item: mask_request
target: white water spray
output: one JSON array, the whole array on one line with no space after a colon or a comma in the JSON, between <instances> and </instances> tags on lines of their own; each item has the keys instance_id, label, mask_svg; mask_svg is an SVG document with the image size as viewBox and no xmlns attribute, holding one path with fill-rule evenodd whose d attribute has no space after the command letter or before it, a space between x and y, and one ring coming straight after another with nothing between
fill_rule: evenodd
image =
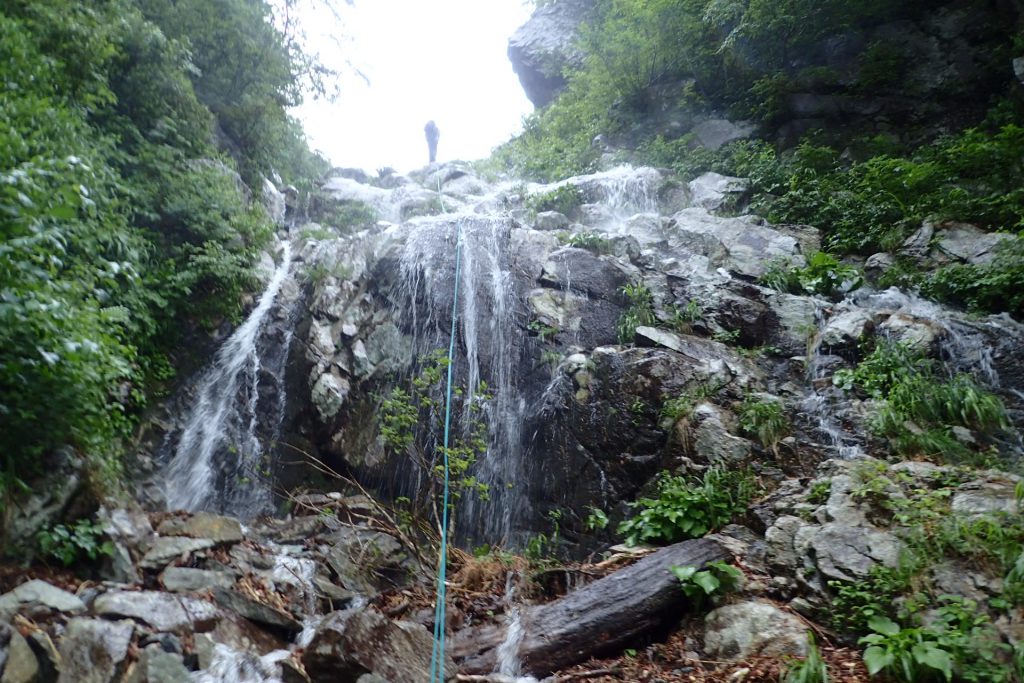
<instances>
[{"instance_id":1,"label":"white water spray","mask_svg":"<svg viewBox=\"0 0 1024 683\"><path fill-rule=\"evenodd\" d=\"M257 346L275 301L290 272L292 260L290 243L284 242L281 260L256 307L245 321L220 348L213 364L199 384L196 400L191 409L173 456L165 472L164 489L168 508L194 511L219 507L229 502L231 514L244 518L263 512L271 502L264 446L257 434L260 380L264 369ZM278 407L283 407L283 396L278 395Z\"/></svg>"}]
</instances>

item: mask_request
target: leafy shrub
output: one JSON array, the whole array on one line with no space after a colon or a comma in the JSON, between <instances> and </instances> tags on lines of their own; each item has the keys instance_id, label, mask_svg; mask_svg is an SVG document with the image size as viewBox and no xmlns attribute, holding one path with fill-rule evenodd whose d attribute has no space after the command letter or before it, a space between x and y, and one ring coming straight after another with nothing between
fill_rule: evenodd
<instances>
[{"instance_id":1,"label":"leafy shrub","mask_svg":"<svg viewBox=\"0 0 1024 683\"><path fill-rule=\"evenodd\" d=\"M529 196L526 201L527 208L534 213L553 211L568 215L583 202L582 192L573 184L564 184L548 192Z\"/></svg>"},{"instance_id":2,"label":"leafy shrub","mask_svg":"<svg viewBox=\"0 0 1024 683\"><path fill-rule=\"evenodd\" d=\"M605 237L597 233L589 232L585 231L571 234L560 233L558 236L561 241L569 246L588 250L598 254L606 254L611 252L611 241Z\"/></svg>"},{"instance_id":3,"label":"leafy shrub","mask_svg":"<svg viewBox=\"0 0 1024 683\"><path fill-rule=\"evenodd\" d=\"M101 555L112 556L115 550L111 541L102 539L104 534L100 524L89 519L83 519L70 525L59 524L47 530L41 530L37 536L41 552L46 556L59 560L65 566L69 566L84 559L97 560Z\"/></svg>"},{"instance_id":4,"label":"leafy shrub","mask_svg":"<svg viewBox=\"0 0 1024 683\"><path fill-rule=\"evenodd\" d=\"M922 294L939 301L960 305L977 312L1006 311L1018 318L1024 317L1024 238L1018 236L1000 245L992 262L984 265L959 264L943 267L923 279L921 286Z\"/></svg>"},{"instance_id":5,"label":"leafy shrub","mask_svg":"<svg viewBox=\"0 0 1024 683\"><path fill-rule=\"evenodd\" d=\"M756 437L763 447L775 449L780 441L789 433L791 427L790 422L785 414L783 405L781 401L768 399L758 399L751 395L745 398L739 409L740 426L746 432Z\"/></svg>"},{"instance_id":6,"label":"leafy shrub","mask_svg":"<svg viewBox=\"0 0 1024 683\"><path fill-rule=\"evenodd\" d=\"M617 334L621 343L631 343L634 339L637 328L641 326L650 326L656 323L653 295L646 285L640 283L623 286L620 290L630 303L629 307L619 320L617 324Z\"/></svg>"},{"instance_id":7,"label":"leafy shrub","mask_svg":"<svg viewBox=\"0 0 1024 683\"><path fill-rule=\"evenodd\" d=\"M939 375L934 363L905 347L895 343L882 341L853 371L836 372L833 383L848 389L856 387L883 402L872 423L872 427L877 433L889 437L898 452L908 455L924 455L949 461L960 461L970 458L977 452L955 436L954 427L963 427L982 434L991 434L1007 428L1010 424L1005 407L997 396L983 389L969 376L960 374L947 380Z\"/></svg>"},{"instance_id":8,"label":"leafy shrub","mask_svg":"<svg viewBox=\"0 0 1024 683\"><path fill-rule=\"evenodd\" d=\"M829 683L829 678L827 666L822 657L812 632L807 631L808 653L804 659L792 660L787 663L779 683Z\"/></svg>"},{"instance_id":9,"label":"leafy shrub","mask_svg":"<svg viewBox=\"0 0 1024 683\"><path fill-rule=\"evenodd\" d=\"M789 260L784 258L770 262L761 280L763 284L779 291L797 294L815 294L825 296L834 296L841 292L855 289L863 283L863 276L856 267L840 263L833 255L820 251L809 254L805 267L793 267Z\"/></svg>"},{"instance_id":10,"label":"leafy shrub","mask_svg":"<svg viewBox=\"0 0 1024 683\"><path fill-rule=\"evenodd\" d=\"M707 563L703 569L693 566L671 566L670 571L679 580L681 589L690 602L691 607L698 609L706 602L738 588L743 578L743 573L735 567L721 560Z\"/></svg>"},{"instance_id":11,"label":"leafy shrub","mask_svg":"<svg viewBox=\"0 0 1024 683\"><path fill-rule=\"evenodd\" d=\"M689 481L682 477L663 472L659 476L657 484L657 498L642 498L629 504L637 513L631 518L622 522L617 530L629 546L644 543L658 543L667 544L690 538L698 538L729 522L736 513L742 511L754 495L753 477L748 472L720 470L711 467L700 480Z\"/></svg>"},{"instance_id":12,"label":"leafy shrub","mask_svg":"<svg viewBox=\"0 0 1024 683\"><path fill-rule=\"evenodd\" d=\"M863 657L869 673L873 676L883 671L900 681L907 683L930 680L941 677L948 681L952 679L952 658L949 652L941 646L934 633L922 628L904 628L886 617L873 617L869 622L872 633L860 639L859 643L868 645Z\"/></svg>"}]
</instances>

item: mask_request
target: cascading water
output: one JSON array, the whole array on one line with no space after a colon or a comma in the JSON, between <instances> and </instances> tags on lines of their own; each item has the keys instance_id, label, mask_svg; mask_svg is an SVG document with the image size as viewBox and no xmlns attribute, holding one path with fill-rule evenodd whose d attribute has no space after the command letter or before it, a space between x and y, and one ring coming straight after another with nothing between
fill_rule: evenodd
<instances>
[{"instance_id":1,"label":"cascading water","mask_svg":"<svg viewBox=\"0 0 1024 683\"><path fill-rule=\"evenodd\" d=\"M269 477L269 443L274 440L284 409L284 368L292 328L286 312L281 327L271 325L271 315L282 288L291 276L291 244L284 242L279 263L257 305L245 321L218 350L213 364L199 382L196 396L164 474L164 491L168 509L221 511L244 519L268 511L272 500ZM282 337L274 344L266 342L272 328Z\"/></svg>"},{"instance_id":2,"label":"cascading water","mask_svg":"<svg viewBox=\"0 0 1024 683\"><path fill-rule=\"evenodd\" d=\"M516 319L516 294L510 266L510 232L514 224L507 218L462 215L442 217L411 222L400 257L400 286L396 312L406 328L412 330L416 352L423 354L448 346L454 282L455 245L460 231L462 256L457 333L457 360L459 383L465 387L467 410L479 400L478 389L484 381L491 397L484 411L489 428L488 451L477 463L476 478L489 487L490 500L483 504L473 496L463 497L463 515L474 532L490 539L507 539L528 512L527 497L508 487L523 480L521 429L525 403L516 384L517 370L522 359L524 336ZM462 430L471 429L471 415L461 415ZM427 310L423 319L419 309Z\"/></svg>"},{"instance_id":3,"label":"cascading water","mask_svg":"<svg viewBox=\"0 0 1024 683\"><path fill-rule=\"evenodd\" d=\"M860 456L863 451L855 435L843 428L828 394L831 384L827 377L828 371L821 353L823 331L827 322L823 308L819 305L814 309L818 330L808 347L806 361L807 377L810 389L800 404L801 412L811 420L819 434L827 440L827 444L839 458L854 458Z\"/></svg>"}]
</instances>

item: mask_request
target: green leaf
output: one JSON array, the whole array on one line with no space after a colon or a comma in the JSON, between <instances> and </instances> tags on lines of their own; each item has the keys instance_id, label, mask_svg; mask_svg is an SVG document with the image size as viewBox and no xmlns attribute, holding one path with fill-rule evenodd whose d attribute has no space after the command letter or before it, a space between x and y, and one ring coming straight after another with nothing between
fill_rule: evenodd
<instances>
[{"instance_id":1,"label":"green leaf","mask_svg":"<svg viewBox=\"0 0 1024 683\"><path fill-rule=\"evenodd\" d=\"M900 626L886 616L875 616L868 620L868 625L873 631L889 636L897 635L901 630Z\"/></svg>"},{"instance_id":2,"label":"green leaf","mask_svg":"<svg viewBox=\"0 0 1024 683\"><path fill-rule=\"evenodd\" d=\"M915 661L938 671L942 672L947 681L952 680L952 658L948 652L939 648L934 643L917 643L912 649L912 653Z\"/></svg>"},{"instance_id":3,"label":"green leaf","mask_svg":"<svg viewBox=\"0 0 1024 683\"><path fill-rule=\"evenodd\" d=\"M710 572L706 571L702 571L694 574L692 581L702 588L707 595L712 595L718 590L721 585L721 581Z\"/></svg>"},{"instance_id":4,"label":"green leaf","mask_svg":"<svg viewBox=\"0 0 1024 683\"><path fill-rule=\"evenodd\" d=\"M873 676L892 665L895 660L893 655L881 647L873 646L866 649L863 655L863 660L868 670L869 674Z\"/></svg>"}]
</instances>

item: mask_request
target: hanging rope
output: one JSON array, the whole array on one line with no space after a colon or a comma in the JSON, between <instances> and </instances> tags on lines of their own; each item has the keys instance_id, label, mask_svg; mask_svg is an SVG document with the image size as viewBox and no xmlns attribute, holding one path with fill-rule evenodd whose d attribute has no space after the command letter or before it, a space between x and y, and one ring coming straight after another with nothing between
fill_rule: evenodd
<instances>
[{"instance_id":1,"label":"hanging rope","mask_svg":"<svg viewBox=\"0 0 1024 683\"><path fill-rule=\"evenodd\" d=\"M448 531L449 485L449 467L448 456L453 385L454 356L461 270L462 222L457 220L457 235L455 265L455 273L450 342L448 351L447 380L443 451L444 478L442 508L440 557L438 567L432 655L431 660L431 683L444 683L446 604L447 539Z\"/></svg>"}]
</instances>

